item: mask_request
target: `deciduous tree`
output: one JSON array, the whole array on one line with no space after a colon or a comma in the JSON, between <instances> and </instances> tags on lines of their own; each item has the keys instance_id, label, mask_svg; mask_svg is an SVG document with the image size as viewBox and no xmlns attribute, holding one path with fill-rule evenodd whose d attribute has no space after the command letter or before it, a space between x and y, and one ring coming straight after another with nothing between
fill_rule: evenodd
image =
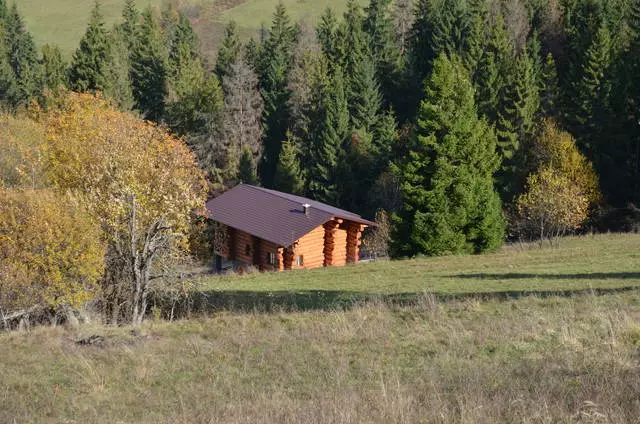
<instances>
[{"instance_id":1,"label":"deciduous tree","mask_svg":"<svg viewBox=\"0 0 640 424\"><path fill-rule=\"evenodd\" d=\"M70 192L101 226L103 239L109 244L107 275L103 280L102 300L109 305L109 319L116 320L122 315L118 309L125 300L125 315L130 322L139 324L145 316L154 262L162 255L170 251L187 249L185 238L193 211L202 206L206 195L203 178L193 155L184 143L170 135L167 130L150 123L139 120L133 115L115 110L105 100L84 94L71 94L62 108L45 115L47 130L46 147L49 177L53 185L63 191Z\"/></svg>"}]
</instances>

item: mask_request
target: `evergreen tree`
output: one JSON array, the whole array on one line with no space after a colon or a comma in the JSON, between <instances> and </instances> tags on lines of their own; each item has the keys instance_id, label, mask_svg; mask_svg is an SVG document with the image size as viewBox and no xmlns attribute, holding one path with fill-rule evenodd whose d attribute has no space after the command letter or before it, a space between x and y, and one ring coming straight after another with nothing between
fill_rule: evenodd
<instances>
[{"instance_id":1,"label":"evergreen tree","mask_svg":"<svg viewBox=\"0 0 640 424\"><path fill-rule=\"evenodd\" d=\"M396 224L392 238L394 254L401 256L420 254L437 255L451 253L479 253L499 247L503 241L504 229L500 200L493 186L493 174L499 166L499 160L495 152L496 139L490 126L483 120L478 118L474 102L473 87L467 72L457 59L450 60L442 54L434 63L434 70L426 85L426 97L421 104L417 121L416 136L411 143L407 160L397 168L404 200L404 207L395 217Z\"/></svg>"},{"instance_id":2,"label":"evergreen tree","mask_svg":"<svg viewBox=\"0 0 640 424\"><path fill-rule=\"evenodd\" d=\"M239 164L238 177L240 183L248 184L253 185L258 185L258 180L256 168L251 151L245 148L242 153Z\"/></svg>"},{"instance_id":3,"label":"evergreen tree","mask_svg":"<svg viewBox=\"0 0 640 424\"><path fill-rule=\"evenodd\" d=\"M388 102L395 103L398 101L395 97L398 90L398 82L402 63L401 50L398 39L395 33L394 23L391 14L391 0L371 0L368 7L365 10L366 16L363 24L363 28L370 41L370 47L376 72L376 76L381 86L381 91L384 95L383 97Z\"/></svg>"},{"instance_id":4,"label":"evergreen tree","mask_svg":"<svg viewBox=\"0 0 640 424\"><path fill-rule=\"evenodd\" d=\"M237 60L242 48L242 44L238 35L236 21L232 21L226 26L225 33L225 38L223 39L218 51L215 68L215 72L219 79L222 79L229 75L231 71L231 67Z\"/></svg>"},{"instance_id":5,"label":"evergreen tree","mask_svg":"<svg viewBox=\"0 0 640 424\"><path fill-rule=\"evenodd\" d=\"M287 140L283 143L276 171L275 182L275 188L280 191L298 195L304 195L305 180L300 163L299 156L299 150L295 141L291 133L287 133Z\"/></svg>"},{"instance_id":6,"label":"evergreen tree","mask_svg":"<svg viewBox=\"0 0 640 424\"><path fill-rule=\"evenodd\" d=\"M382 99L379 90L379 86L376 77L374 64L370 57L364 57L355 63L349 79L348 98L352 128L355 130L371 131L378 118L378 113L381 106Z\"/></svg>"},{"instance_id":7,"label":"evergreen tree","mask_svg":"<svg viewBox=\"0 0 640 424\"><path fill-rule=\"evenodd\" d=\"M74 54L69 75L70 85L73 90L83 92L90 91L103 90L106 84L105 77L105 71L110 53L108 35L105 25L105 21L101 11L100 3L96 1L92 11L89 23L85 33L80 42L80 45Z\"/></svg>"},{"instance_id":8,"label":"evergreen tree","mask_svg":"<svg viewBox=\"0 0 640 424\"><path fill-rule=\"evenodd\" d=\"M317 38L323 52L328 60L329 64L337 66L344 66L344 60L346 56L345 52L343 34L339 27L339 24L337 18L331 9L327 8L321 17L316 30Z\"/></svg>"},{"instance_id":9,"label":"evergreen tree","mask_svg":"<svg viewBox=\"0 0 640 424\"><path fill-rule=\"evenodd\" d=\"M168 75L167 54L162 33L158 21L154 15L153 10L149 7L142 14L143 21L139 33L139 39L135 44L135 49L132 53L132 83L135 106L147 119L157 122L161 120L164 114L165 105L164 101L167 93L167 81Z\"/></svg>"},{"instance_id":10,"label":"evergreen tree","mask_svg":"<svg viewBox=\"0 0 640 424\"><path fill-rule=\"evenodd\" d=\"M268 187L272 187L282 142L285 138L289 118L288 101L290 95L287 85L288 74L292 63L293 50L297 34L297 28L291 24L283 3L278 3L268 35L260 51L258 66L261 90L264 101L264 116L263 157L259 168L261 182Z\"/></svg>"},{"instance_id":11,"label":"evergreen tree","mask_svg":"<svg viewBox=\"0 0 640 424\"><path fill-rule=\"evenodd\" d=\"M501 15L498 15L491 27L486 50L479 62L477 71L474 76L474 83L477 95L476 100L480 111L491 123L495 123L498 119L499 107L504 100L509 85L515 79L514 68L513 49Z\"/></svg>"},{"instance_id":12,"label":"evergreen tree","mask_svg":"<svg viewBox=\"0 0 640 424\"><path fill-rule=\"evenodd\" d=\"M597 169L601 159L598 155L599 151L597 146L602 130L608 126L607 112L610 88L609 73L611 62L611 41L608 29L604 25L598 32L592 43L586 51L582 73L582 77L574 82L575 92L575 99L573 115L570 120L579 141L590 159L594 161Z\"/></svg>"},{"instance_id":13,"label":"evergreen tree","mask_svg":"<svg viewBox=\"0 0 640 424\"><path fill-rule=\"evenodd\" d=\"M540 92L541 106L541 114L546 117L553 117L559 115L560 99L559 84L556 64L553 55L549 52L543 65L542 73L541 94Z\"/></svg>"},{"instance_id":14,"label":"evergreen tree","mask_svg":"<svg viewBox=\"0 0 640 424\"><path fill-rule=\"evenodd\" d=\"M467 25L462 57L466 66L470 71L472 76L475 76L476 70L484 52L487 42L487 36L486 31L488 19L488 13L486 0L470 0L468 6L468 15L466 18Z\"/></svg>"},{"instance_id":15,"label":"evergreen tree","mask_svg":"<svg viewBox=\"0 0 640 424\"><path fill-rule=\"evenodd\" d=\"M16 3L14 3L4 19L4 38L6 43L8 62L13 72L15 84L13 92L13 96L9 99L9 103L14 107L27 104L33 99L39 96L41 92L41 69L36 47L32 37L26 30L21 16L18 11Z\"/></svg>"},{"instance_id":16,"label":"evergreen tree","mask_svg":"<svg viewBox=\"0 0 640 424\"><path fill-rule=\"evenodd\" d=\"M309 192L314 199L331 204L337 204L339 197L339 191L337 183L337 170L343 146L348 136L349 117L347 99L344 87L344 80L342 71L339 67L334 70L332 78L327 82L320 80L315 92L321 107L315 121L317 127L312 129L313 139L310 147L309 170Z\"/></svg>"},{"instance_id":17,"label":"evergreen tree","mask_svg":"<svg viewBox=\"0 0 640 424\"><path fill-rule=\"evenodd\" d=\"M201 132L211 120L221 124L223 112L223 101L222 90L216 76L207 74L199 58L193 57L187 43L182 43L180 56L178 60L181 64L177 74L173 77L172 91L167 101L166 121L175 133L182 135L193 134Z\"/></svg>"},{"instance_id":18,"label":"evergreen tree","mask_svg":"<svg viewBox=\"0 0 640 424\"><path fill-rule=\"evenodd\" d=\"M171 5L164 12L166 19L164 30L166 42L168 49L168 65L171 75L175 78L181 71L181 66L192 66L192 60L200 60L199 41L188 18Z\"/></svg>"},{"instance_id":19,"label":"evergreen tree","mask_svg":"<svg viewBox=\"0 0 640 424\"><path fill-rule=\"evenodd\" d=\"M133 94L131 75L131 64L129 46L129 42L125 37L125 33L121 27L116 27L109 35L110 54L106 63L104 73L105 78L104 91L105 96L111 100L122 110L132 110L135 104Z\"/></svg>"},{"instance_id":20,"label":"evergreen tree","mask_svg":"<svg viewBox=\"0 0 640 424\"><path fill-rule=\"evenodd\" d=\"M68 74L67 65L63 58L61 51L58 47L46 44L41 49L42 59L41 57L42 80L43 88L56 95L62 87L63 89L67 84L67 78Z\"/></svg>"},{"instance_id":21,"label":"evergreen tree","mask_svg":"<svg viewBox=\"0 0 640 424\"><path fill-rule=\"evenodd\" d=\"M525 49L519 55L516 61L516 74L505 89L505 94L501 100L496 127L498 142L497 146L503 166L498 174L498 188L503 197L503 201L508 202L518 193L526 176L525 163L525 145L533 136L535 132L536 117L539 109L539 90L531 58Z\"/></svg>"},{"instance_id":22,"label":"evergreen tree","mask_svg":"<svg viewBox=\"0 0 640 424\"><path fill-rule=\"evenodd\" d=\"M14 72L10 65L9 60L8 53L4 37L4 33L2 25L0 25L0 109L9 108L13 107L14 101L18 96Z\"/></svg>"},{"instance_id":23,"label":"evergreen tree","mask_svg":"<svg viewBox=\"0 0 640 424\"><path fill-rule=\"evenodd\" d=\"M123 39L126 41L129 52L133 52L135 45L139 38L140 20L140 14L135 5L135 0L125 0L125 2L122 13L122 17L123 21L119 28Z\"/></svg>"}]
</instances>

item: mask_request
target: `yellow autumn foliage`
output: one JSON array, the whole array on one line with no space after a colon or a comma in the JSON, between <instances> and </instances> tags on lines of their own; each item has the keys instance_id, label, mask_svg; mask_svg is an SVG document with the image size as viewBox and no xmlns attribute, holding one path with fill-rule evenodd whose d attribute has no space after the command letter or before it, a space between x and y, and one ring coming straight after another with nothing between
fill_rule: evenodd
<instances>
[{"instance_id":1,"label":"yellow autumn foliage","mask_svg":"<svg viewBox=\"0 0 640 424\"><path fill-rule=\"evenodd\" d=\"M40 188L44 185L43 171L43 160L42 149L44 141L44 129L42 125L26 117L15 117L8 115L0 115L0 187L13 187Z\"/></svg>"},{"instance_id":2,"label":"yellow autumn foliage","mask_svg":"<svg viewBox=\"0 0 640 424\"><path fill-rule=\"evenodd\" d=\"M560 172L587 197L591 205L601 200L598 177L591 162L580 152L572 135L559 129L554 121L550 119L545 119L542 124L540 135L534 140L533 151L536 168L550 167Z\"/></svg>"},{"instance_id":3,"label":"yellow autumn foliage","mask_svg":"<svg viewBox=\"0 0 640 424\"><path fill-rule=\"evenodd\" d=\"M528 177L524 193L517 198L516 205L521 229L541 239L556 237L579 228L589 216L589 211L601 198L597 176L592 165L576 146L575 139L568 133L560 130L552 120L544 120L540 134L533 144L534 165L538 169Z\"/></svg>"},{"instance_id":4,"label":"yellow autumn foliage","mask_svg":"<svg viewBox=\"0 0 640 424\"><path fill-rule=\"evenodd\" d=\"M102 98L87 94L70 93L59 109L43 115L46 131L46 147L47 173L52 184L60 190L69 191L101 224L104 235L110 242L129 230L127 219L130 205L128 199L135 198L137 206L137 231L145 232L149 225L161 217L176 235L185 234L188 227L191 212L204 204L206 193L203 174L197 166L195 158L183 141L172 136L166 128L139 119L132 114L118 111Z\"/></svg>"},{"instance_id":5,"label":"yellow autumn foliage","mask_svg":"<svg viewBox=\"0 0 640 424\"><path fill-rule=\"evenodd\" d=\"M47 189L31 190L0 189L0 308L4 313L36 306L54 309L62 305L78 306L92 297L96 289L96 283L103 273L104 265L104 247L100 241L99 228L68 199Z\"/></svg>"}]
</instances>

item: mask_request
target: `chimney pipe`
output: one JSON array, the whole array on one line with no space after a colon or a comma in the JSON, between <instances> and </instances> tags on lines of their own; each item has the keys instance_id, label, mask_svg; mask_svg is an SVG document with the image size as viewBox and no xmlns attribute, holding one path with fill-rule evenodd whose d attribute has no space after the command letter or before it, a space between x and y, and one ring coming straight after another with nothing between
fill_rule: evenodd
<instances>
[{"instance_id":1,"label":"chimney pipe","mask_svg":"<svg viewBox=\"0 0 640 424\"><path fill-rule=\"evenodd\" d=\"M307 215L309 214L309 210L311 206L310 204L306 204L306 203L302 205L303 211L305 215Z\"/></svg>"}]
</instances>

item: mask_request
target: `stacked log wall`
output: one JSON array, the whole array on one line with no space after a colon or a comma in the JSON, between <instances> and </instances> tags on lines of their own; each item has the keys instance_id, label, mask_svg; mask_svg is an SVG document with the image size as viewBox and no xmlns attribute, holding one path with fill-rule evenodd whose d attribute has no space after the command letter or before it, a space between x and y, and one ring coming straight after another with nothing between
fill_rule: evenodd
<instances>
[{"instance_id":1,"label":"stacked log wall","mask_svg":"<svg viewBox=\"0 0 640 424\"><path fill-rule=\"evenodd\" d=\"M309 269L321 267L324 265L324 258L325 230L323 226L319 226L301 238L295 243L290 255L290 268L286 269ZM303 256L303 266L297 266L297 257L301 255ZM284 262L287 263L288 259Z\"/></svg>"}]
</instances>

